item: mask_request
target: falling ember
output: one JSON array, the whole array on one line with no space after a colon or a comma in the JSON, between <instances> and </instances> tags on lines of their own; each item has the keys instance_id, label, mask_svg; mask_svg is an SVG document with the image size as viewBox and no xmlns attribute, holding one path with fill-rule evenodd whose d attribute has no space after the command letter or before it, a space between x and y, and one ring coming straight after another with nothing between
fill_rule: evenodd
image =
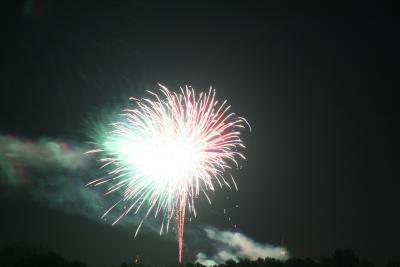
<instances>
[{"instance_id":1,"label":"falling ember","mask_svg":"<svg viewBox=\"0 0 400 267\"><path fill-rule=\"evenodd\" d=\"M136 105L135 109L127 109L123 111L120 121L112 124L112 128L105 141L87 153L95 153L100 155L101 168L107 168L107 176L90 182L89 185L109 184L106 195L121 189L122 193L121 199L115 203L104 213L103 218L114 208L119 204L126 205L123 213L114 221L113 225L131 211L136 214L142 209L146 210L143 218L136 231L136 236L144 220L153 212L156 218L161 212L162 220L160 234L168 231L171 219L175 218L176 222L178 245L178 259L181 264L183 260L183 239L186 207L196 218L196 213L194 200L202 193L210 203L207 191L214 191L215 185L238 189L232 176L227 180L224 173L233 166L238 167L238 158L246 159L238 150L245 147L240 137L240 132L248 123L244 118L238 117L230 111L230 106L225 102L219 103L215 98L215 90L211 88L207 93L196 94L190 86L180 89L179 93L169 91L166 87L159 85L161 93L157 94L149 91L150 97L141 99L131 98Z\"/></svg>"}]
</instances>

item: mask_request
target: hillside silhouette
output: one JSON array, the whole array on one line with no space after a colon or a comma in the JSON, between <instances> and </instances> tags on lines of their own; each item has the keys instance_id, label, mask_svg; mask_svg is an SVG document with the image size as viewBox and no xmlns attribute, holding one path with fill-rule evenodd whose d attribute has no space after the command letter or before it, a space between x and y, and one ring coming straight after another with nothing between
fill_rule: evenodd
<instances>
[{"instance_id":1,"label":"hillside silhouette","mask_svg":"<svg viewBox=\"0 0 400 267\"><path fill-rule=\"evenodd\" d=\"M65 258L61 255L55 252L51 251L40 245L24 244L10 244L3 247L0 251L0 266L3 267L85 267L88 265L76 260L71 261ZM252 260L244 259L237 262L229 260L222 264L215 265L215 267L374 267L374 263L365 259L361 259L351 250L337 250L329 257L324 257L318 260L314 260L309 258L304 259L296 258L291 258L286 261L282 261L271 258ZM109 267L154 267L136 260L130 263L124 262ZM197 263L186 263L182 265L169 265L166 267L204 267L204 265ZM388 260L385 267L400 267L400 260Z\"/></svg>"},{"instance_id":2,"label":"hillside silhouette","mask_svg":"<svg viewBox=\"0 0 400 267\"><path fill-rule=\"evenodd\" d=\"M3 267L86 267L86 264L78 261L72 261L68 260L59 254L51 251L42 246L38 245L24 244L11 244L3 247L0 252L0 266Z\"/></svg>"}]
</instances>

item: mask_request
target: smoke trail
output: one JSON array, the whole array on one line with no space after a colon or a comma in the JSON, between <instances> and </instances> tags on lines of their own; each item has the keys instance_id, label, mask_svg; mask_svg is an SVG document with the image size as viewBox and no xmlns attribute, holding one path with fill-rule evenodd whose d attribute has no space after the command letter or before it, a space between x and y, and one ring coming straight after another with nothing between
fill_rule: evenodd
<instances>
[{"instance_id":1,"label":"smoke trail","mask_svg":"<svg viewBox=\"0 0 400 267\"><path fill-rule=\"evenodd\" d=\"M90 149L89 145L79 144L59 139L42 138L38 140L32 140L24 138L6 135L0 135L0 199L23 193L24 197L57 210L70 214L76 214L97 222L101 222L101 216L118 198L113 199L113 195L103 196L104 188L93 189L86 186L89 181L100 175L94 159L84 153ZM212 257L203 252L196 255L196 261L207 266L219 264L229 260L252 259L269 257L284 260L288 258L288 251L284 248L258 243L242 234L228 231L221 231L214 228L206 227L204 231L201 225L192 225L187 234L190 238L187 239L193 248L207 246L207 251L212 253ZM127 216L116 225L128 229L133 235L142 217L140 214L133 216ZM159 234L159 222L149 220L141 231ZM99 141L105 130L97 127L91 134ZM164 235L169 240L174 240L174 235ZM119 216L121 210L116 210L114 216ZM104 222L110 225L113 220L112 216L109 222ZM211 252L210 248L215 251Z\"/></svg>"},{"instance_id":2,"label":"smoke trail","mask_svg":"<svg viewBox=\"0 0 400 267\"><path fill-rule=\"evenodd\" d=\"M6 135L0 135L0 198L11 197L15 194L23 193L25 197L37 202L67 213L77 214L100 223L101 214L113 203L113 196L103 197L104 188L97 190L86 186L87 182L98 176L94 158L84 153L89 150L89 146L56 139L44 138L34 141L29 139ZM130 216L118 224L131 228L133 233L140 221L136 218L140 216ZM146 229L151 231L158 232L156 225L148 224Z\"/></svg>"},{"instance_id":3,"label":"smoke trail","mask_svg":"<svg viewBox=\"0 0 400 267\"><path fill-rule=\"evenodd\" d=\"M36 176L44 175L45 173L64 172L78 172L86 169L88 165L87 160L84 155L85 148L77 147L61 141L42 138L36 142L26 139L9 136L0 135L0 165L1 177L0 184L7 186L25 186L39 181L32 178L32 173Z\"/></svg>"},{"instance_id":4,"label":"smoke trail","mask_svg":"<svg viewBox=\"0 0 400 267\"><path fill-rule=\"evenodd\" d=\"M241 259L246 259L255 260L258 258L272 258L280 260L288 260L288 252L286 248L267 244L261 244L238 232L222 231L217 229L208 227L205 230L207 237L217 251L214 255L209 257L204 253L198 253L196 257L196 262L200 263L207 266L211 266L223 263L229 260L233 260L237 262Z\"/></svg>"}]
</instances>

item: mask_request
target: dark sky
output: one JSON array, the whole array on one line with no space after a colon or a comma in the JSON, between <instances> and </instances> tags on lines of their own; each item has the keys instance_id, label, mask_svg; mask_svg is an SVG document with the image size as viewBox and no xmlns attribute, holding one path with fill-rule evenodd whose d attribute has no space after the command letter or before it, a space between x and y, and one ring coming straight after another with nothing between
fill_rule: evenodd
<instances>
[{"instance_id":1,"label":"dark sky","mask_svg":"<svg viewBox=\"0 0 400 267\"><path fill-rule=\"evenodd\" d=\"M86 138L82 131L86 117L97 108L113 103L122 97L155 88L158 81L172 89L187 84L200 88L216 87L220 97L229 99L236 112L247 118L252 126L252 132L245 135L247 161L236 177L240 190L235 196L240 208L235 219L241 232L262 243L279 244L284 237L286 247L296 256L305 257L329 256L335 248L352 248L361 256L379 262L399 255L400 226L399 137L398 71L399 24L392 4L347 3L343 4L312 1L303 4L286 1L259 1L227 2L205 1L157 4L151 1L33 1L11 1L1 9L0 134L36 139L44 136L85 142ZM135 240L121 229L113 228L36 204L19 195L2 199L0 203L2 242L38 241L52 247L62 253L100 266L99 258L109 254L108 261L118 263L128 257L134 248L146 255L149 262L169 262L175 258L175 245L161 238L145 235ZM163 250L156 261L151 257L153 249Z\"/></svg>"}]
</instances>

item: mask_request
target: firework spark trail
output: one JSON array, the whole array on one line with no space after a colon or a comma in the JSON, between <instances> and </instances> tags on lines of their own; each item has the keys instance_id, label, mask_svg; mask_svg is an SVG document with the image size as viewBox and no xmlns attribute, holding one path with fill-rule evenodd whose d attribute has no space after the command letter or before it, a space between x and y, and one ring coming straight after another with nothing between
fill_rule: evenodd
<instances>
[{"instance_id":1,"label":"firework spark trail","mask_svg":"<svg viewBox=\"0 0 400 267\"><path fill-rule=\"evenodd\" d=\"M149 91L150 97L141 99L131 98L136 103L136 108L124 110L120 121L112 124L112 130L104 142L94 149L88 152L100 154L101 167L108 170L108 176L93 181L88 184L96 186L110 183L106 195L118 190L123 189L122 198L105 212L104 216L121 203L130 203L113 224L117 223L122 217L132 211L136 214L145 206L147 210L134 236L136 236L144 220L154 211L154 218L161 212L163 219L161 225L160 234L168 231L171 219L175 216L178 242L178 261L182 263L183 235L186 208L196 217L194 201L202 192L210 203L207 190L214 191L215 185L231 187L229 182L223 176L226 170L231 169L231 165L238 166L238 158L246 159L238 150L245 147L240 137L240 132L248 123L244 118L235 116L231 111L226 101L219 103L215 98L215 90L211 88L207 93L203 92L197 95L191 87L180 88L179 93L169 91L166 87L159 84L161 93L157 94ZM233 186L237 189L234 179L231 175Z\"/></svg>"}]
</instances>

